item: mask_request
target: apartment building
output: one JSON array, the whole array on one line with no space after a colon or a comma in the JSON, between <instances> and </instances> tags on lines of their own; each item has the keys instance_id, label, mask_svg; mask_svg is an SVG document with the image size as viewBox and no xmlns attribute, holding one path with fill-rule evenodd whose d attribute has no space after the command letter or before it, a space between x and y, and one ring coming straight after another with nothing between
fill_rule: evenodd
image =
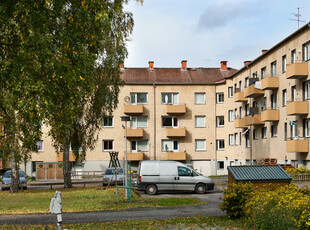
<instances>
[{"instance_id":1,"label":"apartment building","mask_svg":"<svg viewBox=\"0 0 310 230\"><path fill-rule=\"evenodd\" d=\"M239 70L227 67L227 61L222 61L219 68L187 68L187 61L182 61L179 68L156 68L151 60L146 68L122 68L122 78L126 82L119 95L119 104L111 117L103 118L103 125L96 148L92 151L87 152L85 162L78 162L71 156L73 170L90 171L102 171L107 168L110 160L109 151L118 151L121 162L125 159L125 123L121 120L121 116L128 115L131 119L127 124L127 158L135 169L141 160L176 160L191 164L200 172L206 175L220 175L227 174L227 165L246 165L255 164L258 158L276 158L278 163L298 166L309 166L309 153L310 120L308 100L310 96L309 60L310 56L310 26L307 24L268 50L263 50L260 56L254 60L244 62L244 67ZM38 162L62 162L62 154L56 154L52 146L50 138L45 135L38 145L39 153L33 153L31 170L35 173ZM43 132L49 131L45 127Z\"/></svg>"}]
</instances>

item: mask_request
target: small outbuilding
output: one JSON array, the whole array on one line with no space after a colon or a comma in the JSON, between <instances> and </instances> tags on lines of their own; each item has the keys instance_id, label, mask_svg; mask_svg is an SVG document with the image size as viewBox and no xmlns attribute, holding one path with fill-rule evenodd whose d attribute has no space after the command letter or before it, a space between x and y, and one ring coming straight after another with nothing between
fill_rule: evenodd
<instances>
[{"instance_id":1,"label":"small outbuilding","mask_svg":"<svg viewBox=\"0 0 310 230\"><path fill-rule=\"evenodd\" d=\"M256 165L252 166L228 166L228 183L245 183L250 182L259 187L268 184L273 184L276 186L282 186L289 185L292 179L288 173L279 165Z\"/></svg>"}]
</instances>

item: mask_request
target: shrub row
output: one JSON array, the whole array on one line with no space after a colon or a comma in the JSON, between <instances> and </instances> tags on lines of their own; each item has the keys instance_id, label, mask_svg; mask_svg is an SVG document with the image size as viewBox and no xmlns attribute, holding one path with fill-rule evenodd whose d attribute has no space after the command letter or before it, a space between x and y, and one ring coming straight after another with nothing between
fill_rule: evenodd
<instances>
[{"instance_id":1,"label":"shrub row","mask_svg":"<svg viewBox=\"0 0 310 230\"><path fill-rule=\"evenodd\" d=\"M282 187L275 189L272 187L268 186L261 189L258 189L248 182L247 184L230 184L227 189L223 189L224 196L220 199L224 201L220 205L220 209L226 212L229 218L237 218L244 217L248 219L248 224L256 229L310 229L310 193L308 188L299 189L296 185L291 185Z\"/></svg>"}]
</instances>

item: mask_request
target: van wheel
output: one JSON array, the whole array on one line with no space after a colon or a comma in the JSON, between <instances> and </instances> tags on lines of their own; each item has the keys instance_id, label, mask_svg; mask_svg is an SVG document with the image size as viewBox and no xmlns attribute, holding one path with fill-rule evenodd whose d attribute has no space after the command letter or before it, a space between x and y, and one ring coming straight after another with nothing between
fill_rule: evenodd
<instances>
[{"instance_id":1,"label":"van wheel","mask_svg":"<svg viewBox=\"0 0 310 230\"><path fill-rule=\"evenodd\" d=\"M155 195L157 192L157 186L153 184L151 184L147 186L146 189L146 193L149 195Z\"/></svg>"},{"instance_id":2,"label":"van wheel","mask_svg":"<svg viewBox=\"0 0 310 230\"><path fill-rule=\"evenodd\" d=\"M198 184L197 186L196 184L195 191L197 194L204 194L205 193L207 189L205 185L203 184Z\"/></svg>"}]
</instances>

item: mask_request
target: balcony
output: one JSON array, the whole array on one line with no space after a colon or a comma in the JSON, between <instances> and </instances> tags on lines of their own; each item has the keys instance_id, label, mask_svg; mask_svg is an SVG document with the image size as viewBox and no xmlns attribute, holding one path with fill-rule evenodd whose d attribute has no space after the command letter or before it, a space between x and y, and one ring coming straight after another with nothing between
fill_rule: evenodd
<instances>
[{"instance_id":1,"label":"balcony","mask_svg":"<svg viewBox=\"0 0 310 230\"><path fill-rule=\"evenodd\" d=\"M279 88L279 77L275 76L276 77L267 77L261 80L261 89L264 90L276 89Z\"/></svg>"},{"instance_id":2,"label":"balcony","mask_svg":"<svg viewBox=\"0 0 310 230\"><path fill-rule=\"evenodd\" d=\"M293 140L287 140L286 143L286 151L289 152L308 152L309 148L308 144L308 140L306 139L295 139L297 140L291 139Z\"/></svg>"},{"instance_id":3,"label":"balcony","mask_svg":"<svg viewBox=\"0 0 310 230\"><path fill-rule=\"evenodd\" d=\"M264 122L279 121L279 110L277 109L266 109L268 110L263 110L261 113L261 121Z\"/></svg>"},{"instance_id":4,"label":"balcony","mask_svg":"<svg viewBox=\"0 0 310 230\"><path fill-rule=\"evenodd\" d=\"M166 105L166 113L169 114L185 114L186 112L186 105Z\"/></svg>"},{"instance_id":5,"label":"balcony","mask_svg":"<svg viewBox=\"0 0 310 230\"><path fill-rule=\"evenodd\" d=\"M262 125L265 123L263 122L262 122L261 118L261 114L259 113L259 109L255 107L251 108L250 109L250 114L252 115L249 115L244 118L245 119L244 123L246 126L255 125Z\"/></svg>"},{"instance_id":6,"label":"balcony","mask_svg":"<svg viewBox=\"0 0 310 230\"><path fill-rule=\"evenodd\" d=\"M124 105L124 114L143 114L143 105Z\"/></svg>"},{"instance_id":7,"label":"balcony","mask_svg":"<svg viewBox=\"0 0 310 230\"><path fill-rule=\"evenodd\" d=\"M238 88L235 89L234 98L234 102L247 102L248 99L244 97L244 92L240 92L240 89Z\"/></svg>"},{"instance_id":8,"label":"balcony","mask_svg":"<svg viewBox=\"0 0 310 230\"><path fill-rule=\"evenodd\" d=\"M286 105L286 114L287 116L294 115L299 115L308 114L308 101L292 101Z\"/></svg>"},{"instance_id":9,"label":"balcony","mask_svg":"<svg viewBox=\"0 0 310 230\"><path fill-rule=\"evenodd\" d=\"M243 118L239 119L235 119L234 122L234 127L237 128L247 128L247 126L245 124L245 119Z\"/></svg>"},{"instance_id":10,"label":"balcony","mask_svg":"<svg viewBox=\"0 0 310 230\"><path fill-rule=\"evenodd\" d=\"M260 89L255 88L255 84L253 84L244 89L244 97L247 98L254 98L261 95L264 95L264 91Z\"/></svg>"},{"instance_id":11,"label":"balcony","mask_svg":"<svg viewBox=\"0 0 310 230\"><path fill-rule=\"evenodd\" d=\"M75 161L75 157L74 153L69 153L69 161L71 162L75 162L76 160ZM57 156L57 161L61 161L62 163L63 159L63 153L58 153Z\"/></svg>"},{"instance_id":12,"label":"balcony","mask_svg":"<svg viewBox=\"0 0 310 230\"><path fill-rule=\"evenodd\" d=\"M167 128L166 131L166 136L169 137L185 137L186 135L186 128Z\"/></svg>"},{"instance_id":13,"label":"balcony","mask_svg":"<svg viewBox=\"0 0 310 230\"><path fill-rule=\"evenodd\" d=\"M178 160L185 161L186 159L186 152L167 152L167 160Z\"/></svg>"},{"instance_id":14,"label":"balcony","mask_svg":"<svg viewBox=\"0 0 310 230\"><path fill-rule=\"evenodd\" d=\"M288 65L286 69L286 78L289 79L296 79L308 76L308 63L293 63L289 65Z\"/></svg>"},{"instance_id":15,"label":"balcony","mask_svg":"<svg viewBox=\"0 0 310 230\"><path fill-rule=\"evenodd\" d=\"M127 129L127 138L143 138L143 129L141 128L137 128L139 129ZM125 133L124 134L125 136Z\"/></svg>"},{"instance_id":16,"label":"balcony","mask_svg":"<svg viewBox=\"0 0 310 230\"><path fill-rule=\"evenodd\" d=\"M144 153L142 152L139 152L135 153L127 153L127 160L130 161L140 161L144 160Z\"/></svg>"}]
</instances>

